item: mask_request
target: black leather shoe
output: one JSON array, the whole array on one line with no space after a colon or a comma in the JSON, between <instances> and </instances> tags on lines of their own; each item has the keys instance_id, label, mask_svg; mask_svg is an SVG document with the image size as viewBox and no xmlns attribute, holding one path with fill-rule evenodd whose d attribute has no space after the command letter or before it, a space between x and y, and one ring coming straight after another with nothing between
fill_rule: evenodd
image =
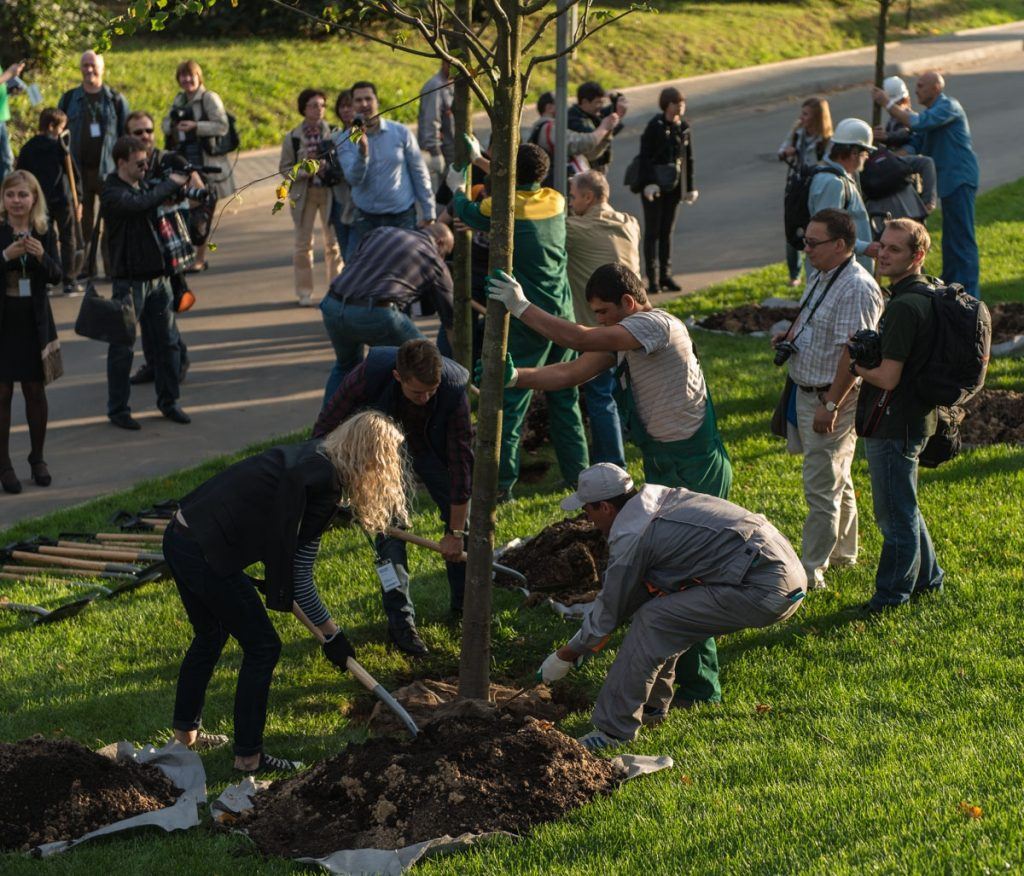
<instances>
[{"instance_id":1,"label":"black leather shoe","mask_svg":"<svg viewBox=\"0 0 1024 876\"><path fill-rule=\"evenodd\" d=\"M664 291L677 292L682 291L682 287L677 284L671 276L665 276L660 279L659 286L660 290Z\"/></svg>"},{"instance_id":2,"label":"black leather shoe","mask_svg":"<svg viewBox=\"0 0 1024 876\"><path fill-rule=\"evenodd\" d=\"M653 295L658 294L659 290L659 285L653 278L648 280L647 289L648 295Z\"/></svg>"},{"instance_id":3,"label":"black leather shoe","mask_svg":"<svg viewBox=\"0 0 1024 876\"><path fill-rule=\"evenodd\" d=\"M181 424L187 424L191 423L191 419L177 404L162 411L164 417L174 422Z\"/></svg>"},{"instance_id":4,"label":"black leather shoe","mask_svg":"<svg viewBox=\"0 0 1024 876\"><path fill-rule=\"evenodd\" d=\"M109 417L111 423L120 428L133 431L137 431L141 429L141 424L128 413L126 412L115 415Z\"/></svg>"},{"instance_id":5,"label":"black leather shoe","mask_svg":"<svg viewBox=\"0 0 1024 876\"><path fill-rule=\"evenodd\" d=\"M154 381L155 377L153 368L147 363L143 363L130 378L130 384L135 385L150 383Z\"/></svg>"},{"instance_id":6,"label":"black leather shoe","mask_svg":"<svg viewBox=\"0 0 1024 876\"><path fill-rule=\"evenodd\" d=\"M422 657L430 652L420 637L414 625L410 624L402 627L389 626L387 635L390 642L401 651L413 657Z\"/></svg>"},{"instance_id":7,"label":"black leather shoe","mask_svg":"<svg viewBox=\"0 0 1024 876\"><path fill-rule=\"evenodd\" d=\"M12 494L19 494L22 490L22 485L16 474L12 468L8 468L0 472L0 485L2 485L3 491Z\"/></svg>"}]
</instances>

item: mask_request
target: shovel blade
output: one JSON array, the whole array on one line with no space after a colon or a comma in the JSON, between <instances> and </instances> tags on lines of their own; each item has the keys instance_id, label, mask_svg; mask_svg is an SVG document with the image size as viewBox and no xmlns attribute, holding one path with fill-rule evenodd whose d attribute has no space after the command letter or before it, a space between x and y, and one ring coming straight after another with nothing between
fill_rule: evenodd
<instances>
[{"instance_id":1,"label":"shovel blade","mask_svg":"<svg viewBox=\"0 0 1024 876\"><path fill-rule=\"evenodd\" d=\"M53 623L73 617L77 615L93 602L96 597L94 595L84 598L68 602L50 611L43 615L35 617L32 624L37 625Z\"/></svg>"}]
</instances>

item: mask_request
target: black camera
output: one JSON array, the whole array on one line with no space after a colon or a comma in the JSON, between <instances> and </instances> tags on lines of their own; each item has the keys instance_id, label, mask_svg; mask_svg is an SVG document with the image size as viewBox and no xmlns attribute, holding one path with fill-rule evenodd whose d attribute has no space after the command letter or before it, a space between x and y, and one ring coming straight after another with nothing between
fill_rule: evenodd
<instances>
[{"instance_id":1,"label":"black camera","mask_svg":"<svg viewBox=\"0 0 1024 876\"><path fill-rule=\"evenodd\" d=\"M211 199L211 190L194 186L190 186L183 189L182 196L187 199L199 203L204 203Z\"/></svg>"},{"instance_id":2,"label":"black camera","mask_svg":"<svg viewBox=\"0 0 1024 876\"><path fill-rule=\"evenodd\" d=\"M880 336L876 331L869 329L862 329L855 333L850 339L847 346L851 359L863 368L873 369L879 367L882 361Z\"/></svg>"},{"instance_id":3,"label":"black camera","mask_svg":"<svg viewBox=\"0 0 1024 876\"><path fill-rule=\"evenodd\" d=\"M169 116L172 126L182 121L191 120L192 116L190 110L186 108L176 107L172 107L169 112Z\"/></svg>"},{"instance_id":4,"label":"black camera","mask_svg":"<svg viewBox=\"0 0 1024 876\"><path fill-rule=\"evenodd\" d=\"M773 362L774 366L783 366L788 360L798 349L795 344L790 341L783 340L776 344L774 348L775 352Z\"/></svg>"},{"instance_id":5,"label":"black camera","mask_svg":"<svg viewBox=\"0 0 1024 876\"><path fill-rule=\"evenodd\" d=\"M323 186L330 187L335 186L344 179L338 158L336 145L332 139L328 139L321 142L317 153L313 156L319 163L319 175Z\"/></svg>"}]
</instances>

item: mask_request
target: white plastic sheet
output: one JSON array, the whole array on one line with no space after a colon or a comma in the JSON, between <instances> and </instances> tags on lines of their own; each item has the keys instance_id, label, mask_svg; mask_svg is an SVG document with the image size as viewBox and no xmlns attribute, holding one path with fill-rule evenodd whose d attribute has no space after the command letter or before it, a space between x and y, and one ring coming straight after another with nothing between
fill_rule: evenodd
<instances>
[{"instance_id":1,"label":"white plastic sheet","mask_svg":"<svg viewBox=\"0 0 1024 876\"><path fill-rule=\"evenodd\" d=\"M32 853L43 858L63 852L94 838L146 826L156 826L168 831L187 829L199 825L199 804L206 802L206 781L205 772L200 756L175 740L158 749L151 744L137 750L130 742L124 741L100 749L99 753L121 762L128 760L157 767L183 792L172 806L142 814L107 825L77 838L40 845Z\"/></svg>"}]
</instances>

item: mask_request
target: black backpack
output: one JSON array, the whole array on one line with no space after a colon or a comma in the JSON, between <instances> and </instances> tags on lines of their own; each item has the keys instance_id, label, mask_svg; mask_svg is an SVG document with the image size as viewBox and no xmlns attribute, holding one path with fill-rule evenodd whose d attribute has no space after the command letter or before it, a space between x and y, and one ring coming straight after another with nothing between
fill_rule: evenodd
<instances>
[{"instance_id":1,"label":"black backpack","mask_svg":"<svg viewBox=\"0 0 1024 876\"><path fill-rule=\"evenodd\" d=\"M990 311L983 302L967 294L959 283L943 285L940 280L929 278L931 284L914 286L910 291L930 297L935 321L935 336L926 365L915 378L914 392L919 398L937 406L959 406L977 394L983 387L990 357L992 327Z\"/></svg>"},{"instance_id":2,"label":"black backpack","mask_svg":"<svg viewBox=\"0 0 1024 876\"><path fill-rule=\"evenodd\" d=\"M955 407L938 406L937 411L937 423L936 432L929 438L918 458L919 465L928 468L935 468L959 455L962 445L960 425L965 415L963 408Z\"/></svg>"},{"instance_id":3,"label":"black backpack","mask_svg":"<svg viewBox=\"0 0 1024 876\"><path fill-rule=\"evenodd\" d=\"M877 200L896 194L905 188L914 174L913 168L897 154L885 149L878 149L866 162L860 174L860 184L862 193L867 200Z\"/></svg>"},{"instance_id":4,"label":"black backpack","mask_svg":"<svg viewBox=\"0 0 1024 876\"><path fill-rule=\"evenodd\" d=\"M240 141L236 125L236 117L225 109L225 113L228 123L228 130L224 135L214 136L204 138L203 150L212 157L218 157L226 155L239 149ZM203 121L207 120L206 99L208 92L204 92L201 99Z\"/></svg>"},{"instance_id":5,"label":"black backpack","mask_svg":"<svg viewBox=\"0 0 1024 876\"><path fill-rule=\"evenodd\" d=\"M829 173L843 180L845 193L843 209L848 209L850 202L850 193L842 171L827 165L804 165L792 170L787 180L784 198L784 221L786 241L797 250L803 250L804 233L810 220L810 213L808 205L809 191L813 178L819 173Z\"/></svg>"}]
</instances>

